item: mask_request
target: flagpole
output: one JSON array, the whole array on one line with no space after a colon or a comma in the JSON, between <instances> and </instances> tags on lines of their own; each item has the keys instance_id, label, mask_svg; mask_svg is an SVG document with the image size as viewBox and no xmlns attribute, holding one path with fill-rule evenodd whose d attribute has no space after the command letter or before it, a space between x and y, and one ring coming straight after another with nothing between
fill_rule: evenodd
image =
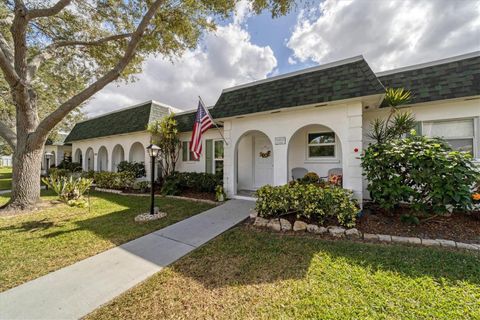
<instances>
[{"instance_id":1,"label":"flagpole","mask_svg":"<svg viewBox=\"0 0 480 320\"><path fill-rule=\"evenodd\" d=\"M217 129L222 138L226 145L228 145L228 143L224 137L221 131L213 118L210 113L207 106L205 104L202 99L200 95L198 96L201 102L205 108L205 109L213 123Z\"/></svg>"}]
</instances>

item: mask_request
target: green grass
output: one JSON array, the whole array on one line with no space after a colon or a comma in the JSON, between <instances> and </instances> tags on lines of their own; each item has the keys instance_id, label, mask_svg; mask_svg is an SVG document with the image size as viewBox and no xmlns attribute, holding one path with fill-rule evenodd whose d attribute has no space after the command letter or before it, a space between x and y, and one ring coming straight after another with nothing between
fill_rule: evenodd
<instances>
[{"instance_id":1,"label":"green grass","mask_svg":"<svg viewBox=\"0 0 480 320\"><path fill-rule=\"evenodd\" d=\"M167 217L159 220L141 224L134 222L134 218L137 214L148 211L149 205L149 198L145 197L125 196L106 193L95 192L90 196L91 208L74 208L61 204L54 207L17 216L5 217L0 216L0 292L35 278L151 232L213 207L209 204L165 198L156 198L156 204L162 211L167 212ZM43 200L52 200L56 198L50 190L42 195ZM8 202L8 196L0 197L0 204Z\"/></svg>"},{"instance_id":2,"label":"green grass","mask_svg":"<svg viewBox=\"0 0 480 320\"><path fill-rule=\"evenodd\" d=\"M89 315L87 319L480 319L480 257L473 254L430 248L319 240L311 237L289 236L251 230L241 227L230 231L201 248Z\"/></svg>"},{"instance_id":3,"label":"green grass","mask_svg":"<svg viewBox=\"0 0 480 320\"><path fill-rule=\"evenodd\" d=\"M0 170L0 190L9 190L11 189L12 169L11 167L1 167Z\"/></svg>"}]
</instances>

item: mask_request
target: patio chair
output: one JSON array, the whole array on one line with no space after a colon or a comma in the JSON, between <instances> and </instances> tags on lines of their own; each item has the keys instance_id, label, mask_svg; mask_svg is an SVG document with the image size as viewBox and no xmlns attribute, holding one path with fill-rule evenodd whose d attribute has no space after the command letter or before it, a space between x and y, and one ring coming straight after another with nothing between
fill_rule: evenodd
<instances>
[{"instance_id":1,"label":"patio chair","mask_svg":"<svg viewBox=\"0 0 480 320\"><path fill-rule=\"evenodd\" d=\"M300 167L297 167L292 169L292 178L293 180L297 180L303 178L308 172L308 170L304 168Z\"/></svg>"}]
</instances>

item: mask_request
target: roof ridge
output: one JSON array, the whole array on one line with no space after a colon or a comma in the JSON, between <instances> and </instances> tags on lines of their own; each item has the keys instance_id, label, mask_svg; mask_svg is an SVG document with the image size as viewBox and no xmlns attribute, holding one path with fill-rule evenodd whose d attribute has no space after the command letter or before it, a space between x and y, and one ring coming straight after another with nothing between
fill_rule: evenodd
<instances>
[{"instance_id":1,"label":"roof ridge","mask_svg":"<svg viewBox=\"0 0 480 320\"><path fill-rule=\"evenodd\" d=\"M325 64L319 65L312 67L291 72L264 79L258 80L228 88L223 89L221 93L234 91L240 89L249 87L264 83L272 82L278 80L292 77L312 72L329 69L335 67L363 60L365 61L363 55L357 55L357 56L335 61Z\"/></svg>"},{"instance_id":2,"label":"roof ridge","mask_svg":"<svg viewBox=\"0 0 480 320\"><path fill-rule=\"evenodd\" d=\"M449 57L437 60L430 61L402 67L383 71L377 72L374 74L378 77L380 77L393 74L407 71L411 71L425 68L449 63L463 60L476 57L480 57L480 51L474 51L468 53Z\"/></svg>"}]
</instances>

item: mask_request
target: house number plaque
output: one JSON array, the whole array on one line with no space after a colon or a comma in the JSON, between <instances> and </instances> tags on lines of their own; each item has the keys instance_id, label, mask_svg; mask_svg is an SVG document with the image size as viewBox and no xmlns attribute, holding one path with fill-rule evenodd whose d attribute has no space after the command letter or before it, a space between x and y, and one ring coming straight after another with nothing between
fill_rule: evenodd
<instances>
[{"instance_id":1,"label":"house number plaque","mask_svg":"<svg viewBox=\"0 0 480 320\"><path fill-rule=\"evenodd\" d=\"M286 137L275 137L275 145L285 145L286 143Z\"/></svg>"}]
</instances>

